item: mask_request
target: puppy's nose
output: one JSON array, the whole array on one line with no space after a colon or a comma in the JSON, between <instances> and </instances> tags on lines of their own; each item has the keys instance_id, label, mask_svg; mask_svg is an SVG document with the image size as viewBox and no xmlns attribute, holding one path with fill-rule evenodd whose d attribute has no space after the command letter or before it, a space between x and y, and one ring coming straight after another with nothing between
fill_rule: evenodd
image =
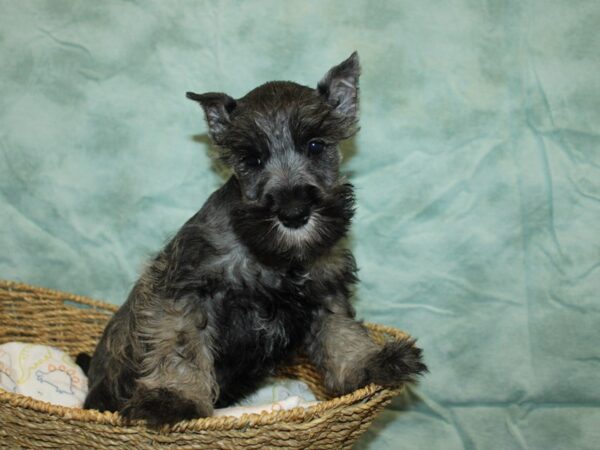
<instances>
[{"instance_id":1,"label":"puppy's nose","mask_svg":"<svg viewBox=\"0 0 600 450\"><path fill-rule=\"evenodd\" d=\"M310 218L311 210L311 205L301 201L293 200L281 206L277 215L280 222L285 226L289 228L298 228L306 224Z\"/></svg>"}]
</instances>

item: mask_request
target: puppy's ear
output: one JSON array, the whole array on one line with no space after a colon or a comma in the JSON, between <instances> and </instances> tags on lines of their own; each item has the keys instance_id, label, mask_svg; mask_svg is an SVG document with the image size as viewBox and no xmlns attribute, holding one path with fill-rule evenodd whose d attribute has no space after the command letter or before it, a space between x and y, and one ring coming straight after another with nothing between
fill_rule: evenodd
<instances>
[{"instance_id":1,"label":"puppy's ear","mask_svg":"<svg viewBox=\"0 0 600 450\"><path fill-rule=\"evenodd\" d=\"M236 101L231 97L223 93L210 93L198 94L191 92L186 93L187 98L199 102L205 113L206 119L209 129L209 134L215 143L219 144L230 122L230 115L236 107Z\"/></svg>"},{"instance_id":2,"label":"puppy's ear","mask_svg":"<svg viewBox=\"0 0 600 450\"><path fill-rule=\"evenodd\" d=\"M317 90L327 101L331 105L342 115L356 120L358 113L358 82L360 74L360 68L358 54L355 50L350 57L338 65L331 68L320 82L318 83Z\"/></svg>"}]
</instances>

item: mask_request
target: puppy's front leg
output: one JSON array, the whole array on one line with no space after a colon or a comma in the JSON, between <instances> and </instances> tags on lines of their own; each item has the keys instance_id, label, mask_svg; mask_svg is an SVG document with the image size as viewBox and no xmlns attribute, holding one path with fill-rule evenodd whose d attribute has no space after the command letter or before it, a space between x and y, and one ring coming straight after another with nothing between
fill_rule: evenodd
<instances>
[{"instance_id":1,"label":"puppy's front leg","mask_svg":"<svg viewBox=\"0 0 600 450\"><path fill-rule=\"evenodd\" d=\"M328 390L334 395L344 394L371 383L387 386L397 386L405 382L415 381L416 376L428 370L421 360L421 350L414 346L414 341L409 339L398 341L391 341L381 346L372 341L365 326L353 318L354 313L346 299L338 298L332 300L316 319L307 348L308 356L322 373Z\"/></svg>"},{"instance_id":2,"label":"puppy's front leg","mask_svg":"<svg viewBox=\"0 0 600 450\"><path fill-rule=\"evenodd\" d=\"M206 315L199 306L197 297L176 299L176 301L162 300L160 308L153 307L136 312L136 319L139 325L137 332L139 341L146 350L140 363L142 376L138 379L133 395L120 412L128 420L137 419L145 419L151 427L187 419L210 416L219 391L215 380L210 329Z\"/></svg>"}]
</instances>

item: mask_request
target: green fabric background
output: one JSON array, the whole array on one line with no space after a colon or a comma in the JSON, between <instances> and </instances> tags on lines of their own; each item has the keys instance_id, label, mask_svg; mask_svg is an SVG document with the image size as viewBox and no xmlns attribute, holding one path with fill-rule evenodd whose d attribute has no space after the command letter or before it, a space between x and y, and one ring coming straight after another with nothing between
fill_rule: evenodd
<instances>
[{"instance_id":1,"label":"green fabric background","mask_svg":"<svg viewBox=\"0 0 600 450\"><path fill-rule=\"evenodd\" d=\"M358 209L351 239L363 279L355 297L359 315L367 320L403 328L418 337L431 371L409 397L394 402L360 441L359 449L597 449L600 445L600 9L599 1L514 0L392 1L388 0L300 1L1 1L0 13L0 276L122 303L143 264L223 181L212 167L200 108L184 98L185 91L224 91L237 97L269 79L288 79L313 86L327 69L358 49L362 63L361 133L344 148L347 171L357 188Z\"/></svg>"}]
</instances>

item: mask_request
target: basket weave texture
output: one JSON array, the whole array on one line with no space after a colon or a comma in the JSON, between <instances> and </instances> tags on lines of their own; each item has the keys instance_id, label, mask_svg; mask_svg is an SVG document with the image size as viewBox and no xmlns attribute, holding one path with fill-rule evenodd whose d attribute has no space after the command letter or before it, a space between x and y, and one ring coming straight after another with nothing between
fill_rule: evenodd
<instances>
[{"instance_id":1,"label":"basket weave texture","mask_svg":"<svg viewBox=\"0 0 600 450\"><path fill-rule=\"evenodd\" d=\"M373 384L341 397L331 398L326 395L320 376L307 361L281 370L280 376L304 381L322 402L312 407L257 414L246 414L241 417L213 417L185 421L157 430L148 428L142 423L127 426L118 413L102 412L57 406L25 396L0 390L0 448L76 448L115 449L119 448L220 449L249 448L332 449L349 448L367 428L378 413L401 389L387 389ZM0 281L0 344L15 341L50 345L62 349L74 357L81 352L92 353L109 318L117 310L116 306L72 294L6 281ZM406 338L407 334L392 328L367 324L373 339L380 343L390 339Z\"/></svg>"}]
</instances>

